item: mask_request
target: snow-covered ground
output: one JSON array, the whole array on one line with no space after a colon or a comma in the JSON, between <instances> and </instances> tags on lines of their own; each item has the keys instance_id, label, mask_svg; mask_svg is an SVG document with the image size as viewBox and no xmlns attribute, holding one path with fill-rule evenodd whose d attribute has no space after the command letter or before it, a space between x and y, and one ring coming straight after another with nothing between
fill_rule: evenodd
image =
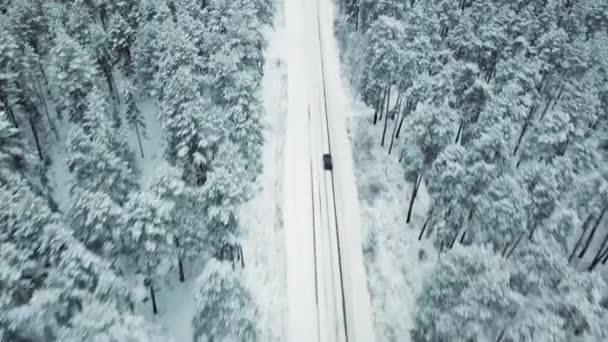
<instances>
[{"instance_id":1,"label":"snow-covered ground","mask_svg":"<svg viewBox=\"0 0 608 342\"><path fill-rule=\"evenodd\" d=\"M273 30L266 33L268 44L265 53L266 62L262 84L262 96L265 113L265 141L263 159L264 168L260 180L262 188L260 193L244 206L240 213L240 220L245 226L245 235L243 239L244 256L246 265L244 272L245 285L251 292L253 301L257 308L257 322L260 342L277 342L286 340L286 283L284 229L282 218L283 168L287 88L287 79L285 65L286 32L281 2L279 2Z\"/></svg>"}]
</instances>

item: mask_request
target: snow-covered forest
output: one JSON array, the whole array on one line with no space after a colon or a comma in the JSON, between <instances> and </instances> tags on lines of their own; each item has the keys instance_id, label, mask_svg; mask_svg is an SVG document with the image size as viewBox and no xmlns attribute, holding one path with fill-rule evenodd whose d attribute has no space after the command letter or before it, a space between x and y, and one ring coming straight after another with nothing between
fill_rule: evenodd
<instances>
[{"instance_id":1,"label":"snow-covered forest","mask_svg":"<svg viewBox=\"0 0 608 342\"><path fill-rule=\"evenodd\" d=\"M352 312L370 297L373 331L378 342L608 342L608 0L0 0L0 342L107 341L280 342L300 331L322 339L321 326L347 340L353 330ZM338 142L326 162L323 143ZM319 214L322 184L325 189L326 210ZM287 304L311 310L294 316ZM350 142L342 132L342 118L347 117ZM347 238L332 243L330 231ZM363 261L359 249L359 215ZM319 305L319 283L325 302ZM289 321L302 316L311 322ZM359 206L344 205L350 199Z\"/></svg>"},{"instance_id":2,"label":"snow-covered forest","mask_svg":"<svg viewBox=\"0 0 608 342\"><path fill-rule=\"evenodd\" d=\"M273 0L1 0L0 11L0 340L14 342L81 341L250 341L257 341L259 330L252 293L241 272L246 264L241 243L248 223L240 219L239 208L259 192L265 120L260 91L264 65L265 33L273 24L275 7ZM192 289L192 298L181 300L191 306L191 315L180 317L176 307L179 299L163 297L168 280ZM155 318L157 313L182 322L188 339L180 339Z\"/></svg>"},{"instance_id":3,"label":"snow-covered forest","mask_svg":"<svg viewBox=\"0 0 608 342\"><path fill-rule=\"evenodd\" d=\"M341 0L342 15L335 22L342 49L343 72L360 100L353 105L351 128L365 227L364 249L377 338L381 341L608 341L608 293L603 275L608 259L608 4L605 0L540 0L536 1L444 0Z\"/></svg>"}]
</instances>

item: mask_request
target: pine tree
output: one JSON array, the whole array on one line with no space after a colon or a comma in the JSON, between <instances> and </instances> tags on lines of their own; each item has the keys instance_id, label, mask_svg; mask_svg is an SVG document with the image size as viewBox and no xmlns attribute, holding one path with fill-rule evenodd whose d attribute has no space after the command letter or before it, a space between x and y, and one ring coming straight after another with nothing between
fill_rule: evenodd
<instances>
[{"instance_id":1,"label":"pine tree","mask_svg":"<svg viewBox=\"0 0 608 342\"><path fill-rule=\"evenodd\" d=\"M133 46L132 54L134 71L138 81L142 86L142 93L149 95L153 94L155 90L154 80L159 70L160 52L158 48L160 42L159 40L161 29L158 22L151 20L142 23L142 26L138 29Z\"/></svg>"},{"instance_id":2,"label":"pine tree","mask_svg":"<svg viewBox=\"0 0 608 342\"><path fill-rule=\"evenodd\" d=\"M156 281L166 275L161 272L163 264L175 260L176 252L174 245L176 236L175 227L170 224L171 218L172 203L168 203L154 193L150 192L142 192L133 194L125 205L125 210L129 213L124 224L125 230L124 234L125 248L127 252L124 256L128 265L146 277L145 284L150 290L154 315L158 312L155 295Z\"/></svg>"},{"instance_id":3,"label":"pine tree","mask_svg":"<svg viewBox=\"0 0 608 342\"><path fill-rule=\"evenodd\" d=\"M527 227L527 213L525 209L526 204L530 201L521 187L517 180L509 176L503 176L492 181L489 185L488 189L481 194L478 200L472 224L480 231L471 233L480 244L488 243L493 247L495 252L506 251L502 254L506 254L507 247L516 242L520 234L524 233Z\"/></svg>"},{"instance_id":4,"label":"pine tree","mask_svg":"<svg viewBox=\"0 0 608 342\"><path fill-rule=\"evenodd\" d=\"M67 116L70 121L78 123L82 121L82 115L86 110L87 102L86 97L98 83L98 75L94 64L86 50L72 38L60 29L56 34L51 51L50 68L50 82L56 89L57 93L55 94L56 102L67 111Z\"/></svg>"},{"instance_id":5,"label":"pine tree","mask_svg":"<svg viewBox=\"0 0 608 342\"><path fill-rule=\"evenodd\" d=\"M19 47L16 42L15 38L11 33L0 35L0 110L6 113L11 122L14 127L19 127L19 124L12 101L12 97L15 92L15 87L14 83L17 75L19 57ZM0 29L4 32L9 32L9 29L5 23L4 16L0 16Z\"/></svg>"},{"instance_id":6,"label":"pine tree","mask_svg":"<svg viewBox=\"0 0 608 342\"><path fill-rule=\"evenodd\" d=\"M258 337L254 322L255 312L252 308L252 297L242 283L240 273L234 270L229 263L215 260L211 260L206 264L205 269L197 282L199 290L196 295L197 311L192 321L195 341L207 341L211 340L219 342L237 341L256 341Z\"/></svg>"},{"instance_id":7,"label":"pine tree","mask_svg":"<svg viewBox=\"0 0 608 342\"><path fill-rule=\"evenodd\" d=\"M453 144L446 147L440 154L429 172L427 179L427 190L432 200L432 208L427 224L423 229L430 227L438 232L434 243L439 246L452 246L464 225L464 221L469 210L467 207L468 201L464 182L466 173L465 169L464 160L465 151L462 146ZM421 236L425 232L421 232Z\"/></svg>"},{"instance_id":8,"label":"pine tree","mask_svg":"<svg viewBox=\"0 0 608 342\"><path fill-rule=\"evenodd\" d=\"M424 174L430 167L441 151L447 146L453 138L456 118L454 111L449 108L447 103L440 107L436 107L429 103L425 103L420 105L408 120L407 125L406 140L404 144L403 157L402 161L406 171L406 177L409 181L414 183L407 216L407 222L410 221L413 205L421 180Z\"/></svg>"},{"instance_id":9,"label":"pine tree","mask_svg":"<svg viewBox=\"0 0 608 342\"><path fill-rule=\"evenodd\" d=\"M509 290L509 273L500 264L500 258L489 250L477 247L470 247L466 248L457 246L442 258L436 268L427 280L425 289L417 300L418 309L416 315L414 328L411 332L412 340L417 342L424 341L459 341L494 340L510 317L518 310L520 300L516 294Z\"/></svg>"},{"instance_id":10,"label":"pine tree","mask_svg":"<svg viewBox=\"0 0 608 342\"><path fill-rule=\"evenodd\" d=\"M201 196L199 200L205 205L205 224L207 228L209 245L218 249L227 244L234 244L240 233L237 211L240 205L250 198L253 193L253 185L247 178L248 171L246 167L247 160L239 154L236 145L225 144L217 154L228 157L215 159L206 183L201 189Z\"/></svg>"},{"instance_id":11,"label":"pine tree","mask_svg":"<svg viewBox=\"0 0 608 342\"><path fill-rule=\"evenodd\" d=\"M144 158L144 155L142 143L142 137L146 139L146 127L144 119L142 114L137 105L137 97L136 88L134 84L131 80L126 80L123 84L124 93L125 111L125 118L128 125L135 130L137 136L141 157Z\"/></svg>"},{"instance_id":12,"label":"pine tree","mask_svg":"<svg viewBox=\"0 0 608 342\"><path fill-rule=\"evenodd\" d=\"M121 341L144 342L151 342L172 341L168 337L164 336L156 329L151 326L141 317L126 313L121 313L112 306L105 303L92 300L84 305L83 310L74 317L71 322L72 326L61 331L58 340L69 342L92 341Z\"/></svg>"},{"instance_id":13,"label":"pine tree","mask_svg":"<svg viewBox=\"0 0 608 342\"><path fill-rule=\"evenodd\" d=\"M120 204L125 202L128 195L136 186L133 177L133 171L125 157L127 153L124 141L120 141L121 135L112 127L108 112L107 103L98 90L93 90L87 97L87 109L82 116L82 126L75 128L70 138L70 154L68 164L70 170L74 175L77 186L82 187L94 192L103 192L107 194L115 201Z\"/></svg>"}]
</instances>

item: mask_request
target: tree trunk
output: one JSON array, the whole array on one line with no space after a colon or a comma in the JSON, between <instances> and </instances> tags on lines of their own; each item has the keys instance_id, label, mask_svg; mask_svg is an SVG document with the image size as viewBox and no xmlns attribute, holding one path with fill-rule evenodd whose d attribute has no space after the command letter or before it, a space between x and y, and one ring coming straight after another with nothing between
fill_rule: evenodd
<instances>
[{"instance_id":1,"label":"tree trunk","mask_svg":"<svg viewBox=\"0 0 608 342\"><path fill-rule=\"evenodd\" d=\"M608 249L606 253L606 254L603 259L602 261L602 265L605 265L608 261Z\"/></svg>"},{"instance_id":2,"label":"tree trunk","mask_svg":"<svg viewBox=\"0 0 608 342\"><path fill-rule=\"evenodd\" d=\"M144 155L142 143L138 126L139 126L137 122L136 121L134 125L135 127L136 133L138 141L141 157L144 158Z\"/></svg>"},{"instance_id":3,"label":"tree trunk","mask_svg":"<svg viewBox=\"0 0 608 342\"><path fill-rule=\"evenodd\" d=\"M460 234L460 230L457 230L452 240L449 245L449 249L452 249L453 248L455 244L458 239L458 237Z\"/></svg>"},{"instance_id":4,"label":"tree trunk","mask_svg":"<svg viewBox=\"0 0 608 342\"><path fill-rule=\"evenodd\" d=\"M455 139L454 143L458 143L458 142L460 138L461 133L464 125L464 121L461 121L458 129L456 138Z\"/></svg>"},{"instance_id":5,"label":"tree trunk","mask_svg":"<svg viewBox=\"0 0 608 342\"><path fill-rule=\"evenodd\" d=\"M395 138L399 138L400 133L406 114L411 110L413 105L412 106L411 101L408 100L406 104L406 107L401 118L398 129L397 130Z\"/></svg>"},{"instance_id":6,"label":"tree trunk","mask_svg":"<svg viewBox=\"0 0 608 342\"><path fill-rule=\"evenodd\" d=\"M387 131L388 122L389 120L390 104L390 102L388 106L387 104L387 108L385 116L385 121L384 125L383 130L381 141L381 147L384 147L386 131ZM390 93L389 95L389 102L390 100Z\"/></svg>"},{"instance_id":7,"label":"tree trunk","mask_svg":"<svg viewBox=\"0 0 608 342\"><path fill-rule=\"evenodd\" d=\"M466 237L467 233L466 229L461 236L460 240L459 241L459 242L461 245L464 241Z\"/></svg>"},{"instance_id":8,"label":"tree trunk","mask_svg":"<svg viewBox=\"0 0 608 342\"><path fill-rule=\"evenodd\" d=\"M379 114L379 120L381 121L384 115L385 110L388 114L388 110L390 109L390 102L391 92L390 85L391 84L387 85L387 91L386 89L387 94L385 104L384 102L383 107Z\"/></svg>"},{"instance_id":9,"label":"tree trunk","mask_svg":"<svg viewBox=\"0 0 608 342\"><path fill-rule=\"evenodd\" d=\"M375 107L373 108L375 109L374 112L373 124L376 125L378 118L378 114L380 107L380 103L382 96L382 91L381 91L377 98Z\"/></svg>"},{"instance_id":10,"label":"tree trunk","mask_svg":"<svg viewBox=\"0 0 608 342\"><path fill-rule=\"evenodd\" d=\"M241 262L241 265L243 269L245 268L245 264L243 250L241 246L239 245L238 249Z\"/></svg>"},{"instance_id":11,"label":"tree trunk","mask_svg":"<svg viewBox=\"0 0 608 342\"><path fill-rule=\"evenodd\" d=\"M521 241L525 233L526 232L521 232L514 244L512 248L505 257L505 259L508 259L512 254L515 250Z\"/></svg>"},{"instance_id":12,"label":"tree trunk","mask_svg":"<svg viewBox=\"0 0 608 342\"><path fill-rule=\"evenodd\" d=\"M152 283L151 282L149 287L151 299L153 310L153 314L155 315L158 313L156 299L155 295L155 291Z\"/></svg>"},{"instance_id":13,"label":"tree trunk","mask_svg":"<svg viewBox=\"0 0 608 342\"><path fill-rule=\"evenodd\" d=\"M395 120L395 116L399 116L398 115L401 109L402 101L402 96L401 92L398 92L398 95L396 103L392 111L387 111L391 113L392 113L391 118L391 120Z\"/></svg>"},{"instance_id":14,"label":"tree trunk","mask_svg":"<svg viewBox=\"0 0 608 342\"><path fill-rule=\"evenodd\" d=\"M584 222L583 224L581 233L569 257L568 262L569 263L570 263L576 254L576 252L583 240L588 227L591 222L592 218L593 220L593 216L591 213Z\"/></svg>"},{"instance_id":15,"label":"tree trunk","mask_svg":"<svg viewBox=\"0 0 608 342\"><path fill-rule=\"evenodd\" d=\"M45 159L44 158L40 144L37 130L31 117L28 119L32 132L35 142L39 156L40 160L42 161Z\"/></svg>"},{"instance_id":16,"label":"tree trunk","mask_svg":"<svg viewBox=\"0 0 608 342\"><path fill-rule=\"evenodd\" d=\"M604 208L595 222L593 227L583 248L579 254L579 258L582 258L585 254L588 249L599 226L602 220L604 215L608 209L608 207L607 207L605 208Z\"/></svg>"},{"instance_id":17,"label":"tree trunk","mask_svg":"<svg viewBox=\"0 0 608 342\"><path fill-rule=\"evenodd\" d=\"M588 271L591 272L600 262L604 257L606 253L607 250L605 250L606 245L608 242L608 234L606 234L603 240L601 245L598 250L596 254L588 268Z\"/></svg>"},{"instance_id":18,"label":"tree trunk","mask_svg":"<svg viewBox=\"0 0 608 342\"><path fill-rule=\"evenodd\" d=\"M501 342L506 332L507 327L506 329L506 327L502 329L500 333L497 337L496 342Z\"/></svg>"},{"instance_id":19,"label":"tree trunk","mask_svg":"<svg viewBox=\"0 0 608 342\"><path fill-rule=\"evenodd\" d=\"M402 115L402 108L399 108L398 113L397 111L397 116L394 121L395 121L393 129L391 135L391 140L388 153L391 154L394 145L395 135L395 134L397 127L399 116Z\"/></svg>"},{"instance_id":20,"label":"tree trunk","mask_svg":"<svg viewBox=\"0 0 608 342\"><path fill-rule=\"evenodd\" d=\"M520 134L515 148L513 152L513 155L514 157L517 153L523 140L525 134L529 126L530 122L531 121L527 119L524 124L522 128L522 130Z\"/></svg>"},{"instance_id":21,"label":"tree trunk","mask_svg":"<svg viewBox=\"0 0 608 342\"><path fill-rule=\"evenodd\" d=\"M417 195L418 189L420 185L422 179L421 175L418 175L416 181L415 186L414 184L413 190L410 201L407 216L406 223L410 223L412 213L413 209L414 201Z\"/></svg>"},{"instance_id":22,"label":"tree trunk","mask_svg":"<svg viewBox=\"0 0 608 342\"><path fill-rule=\"evenodd\" d=\"M517 153L518 149L519 149L525 134L527 130L532 119L532 116L535 110L535 105L532 105L529 112L527 117L523 126L515 148L513 152L514 157Z\"/></svg>"},{"instance_id":23,"label":"tree trunk","mask_svg":"<svg viewBox=\"0 0 608 342\"><path fill-rule=\"evenodd\" d=\"M432 209L424 223L418 238L419 242L421 240L428 225L432 216Z\"/></svg>"},{"instance_id":24,"label":"tree trunk","mask_svg":"<svg viewBox=\"0 0 608 342\"><path fill-rule=\"evenodd\" d=\"M178 265L179 281L183 283L185 280L185 278L183 264L181 256L178 256Z\"/></svg>"},{"instance_id":25,"label":"tree trunk","mask_svg":"<svg viewBox=\"0 0 608 342\"><path fill-rule=\"evenodd\" d=\"M529 240L532 240L534 233L538 226L538 223L536 223L536 225L535 223L533 227L532 225L532 230L531 228L528 238L529 236Z\"/></svg>"},{"instance_id":26,"label":"tree trunk","mask_svg":"<svg viewBox=\"0 0 608 342\"><path fill-rule=\"evenodd\" d=\"M547 102L545 108L543 110L539 119L539 121L541 121L543 120L545 116L548 111L548 110L555 98L555 96L551 96Z\"/></svg>"}]
</instances>

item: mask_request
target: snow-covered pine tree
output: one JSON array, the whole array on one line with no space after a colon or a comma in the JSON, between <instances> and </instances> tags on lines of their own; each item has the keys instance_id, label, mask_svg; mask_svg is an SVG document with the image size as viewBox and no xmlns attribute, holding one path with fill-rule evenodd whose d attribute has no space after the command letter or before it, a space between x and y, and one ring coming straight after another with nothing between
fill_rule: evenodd
<instances>
[{"instance_id":1,"label":"snow-covered pine tree","mask_svg":"<svg viewBox=\"0 0 608 342\"><path fill-rule=\"evenodd\" d=\"M454 111L445 102L443 105L437 106L427 102L419 105L412 115L407 119L406 124L405 140L402 155L402 162L405 168L406 178L413 183L412 189L413 189L407 216L407 223L411 218L413 205L421 181L424 175L430 168L437 157L445 147L449 145L455 135L456 121L456 116Z\"/></svg>"},{"instance_id":2,"label":"snow-covered pine tree","mask_svg":"<svg viewBox=\"0 0 608 342\"><path fill-rule=\"evenodd\" d=\"M159 70L160 54L159 48L160 26L156 20L148 20L141 23L141 27L137 31L133 45L132 51L133 67L137 82L142 87L141 92L149 96L155 94L155 85L154 81Z\"/></svg>"},{"instance_id":3,"label":"snow-covered pine tree","mask_svg":"<svg viewBox=\"0 0 608 342\"><path fill-rule=\"evenodd\" d=\"M457 144L453 144L446 147L439 155L428 174L427 179L427 190L431 198L432 206L427 223L422 229L430 229L436 231L435 245L442 247L449 247L454 244L460 232L464 225L466 216L469 211L465 185L464 182L466 173L464 163L465 149L461 146ZM425 233L422 230L420 237Z\"/></svg>"},{"instance_id":4,"label":"snow-covered pine tree","mask_svg":"<svg viewBox=\"0 0 608 342\"><path fill-rule=\"evenodd\" d=\"M242 283L240 270L235 270L229 262L212 260L207 263L203 272L197 282L198 290L196 294L197 310L192 322L194 330L194 341L198 342L211 341L223 342L236 341L254 342L258 340L258 335L255 323L255 312L250 294Z\"/></svg>"},{"instance_id":5,"label":"snow-covered pine tree","mask_svg":"<svg viewBox=\"0 0 608 342\"><path fill-rule=\"evenodd\" d=\"M53 47L50 52L49 81L52 88L56 89L54 96L55 102L63 109L57 112L60 114L64 109L68 119L73 122L81 122L87 107L87 95L98 85L99 77L94 63L87 52L77 41L72 38L62 29L58 29L53 40Z\"/></svg>"},{"instance_id":6,"label":"snow-covered pine tree","mask_svg":"<svg viewBox=\"0 0 608 342\"><path fill-rule=\"evenodd\" d=\"M456 246L442 258L425 283L425 287L418 298L415 325L411 332L412 341L419 342L476 341L495 340L511 317L513 317L520 305L520 297L509 289L509 272L501 263L500 258L490 250L475 246L468 247Z\"/></svg>"},{"instance_id":7,"label":"snow-covered pine tree","mask_svg":"<svg viewBox=\"0 0 608 342\"><path fill-rule=\"evenodd\" d=\"M162 335L159 329L146 322L142 317L127 313L117 311L115 307L106 303L97 301L93 299L83 304L83 310L74 317L71 322L71 326L62 329L57 340L67 342L98 341L119 341L142 342L171 342L172 338Z\"/></svg>"},{"instance_id":8,"label":"snow-covered pine tree","mask_svg":"<svg viewBox=\"0 0 608 342\"><path fill-rule=\"evenodd\" d=\"M128 213L124 226L124 241L126 253L124 262L138 273L145 276L145 286L149 287L154 315L158 312L155 295L155 288L157 280L162 278L165 274L161 271L167 269L164 264L169 263L176 259L176 250L174 246L175 232L174 227L170 225L172 204L164 201L153 193L145 191L133 194L125 205L125 209Z\"/></svg>"},{"instance_id":9,"label":"snow-covered pine tree","mask_svg":"<svg viewBox=\"0 0 608 342\"><path fill-rule=\"evenodd\" d=\"M16 91L14 83L17 77L19 68L19 47L14 36L10 32L7 23L6 15L0 15L0 29L5 33L0 36L0 111L5 112L14 127L19 127L19 123L16 115L13 101L13 97Z\"/></svg>"},{"instance_id":10,"label":"snow-covered pine tree","mask_svg":"<svg viewBox=\"0 0 608 342\"><path fill-rule=\"evenodd\" d=\"M135 84L130 78L123 81L123 89L124 93L123 97L125 106L124 107L125 112L124 115L126 121L130 128L135 130L138 141L139 149L141 157L144 158L142 139L147 137L146 132L146 125L142 113L137 105L138 95Z\"/></svg>"},{"instance_id":11,"label":"snow-covered pine tree","mask_svg":"<svg viewBox=\"0 0 608 342\"><path fill-rule=\"evenodd\" d=\"M137 189L132 168L124 157L126 153L124 141L120 141L121 135L111 125L111 119L108 113L107 103L98 89L94 88L87 97L87 109L82 118L81 126L74 126L69 139L70 143L68 159L68 166L75 179L70 192L71 198L69 211L71 220L71 224L77 237L96 253L109 257L118 253L123 249L122 242L123 229L120 224L125 213L122 207L131 192Z\"/></svg>"}]
</instances>

